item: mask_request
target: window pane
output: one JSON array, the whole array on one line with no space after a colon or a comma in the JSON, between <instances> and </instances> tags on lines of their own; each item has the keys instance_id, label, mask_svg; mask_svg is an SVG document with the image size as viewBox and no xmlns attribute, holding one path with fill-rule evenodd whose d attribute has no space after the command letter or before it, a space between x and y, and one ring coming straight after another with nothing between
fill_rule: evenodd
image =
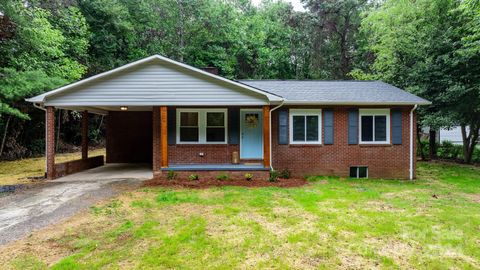
<instances>
[{"instance_id":1,"label":"window pane","mask_svg":"<svg viewBox=\"0 0 480 270\"><path fill-rule=\"evenodd\" d=\"M222 112L207 112L207 126L219 126L223 127L224 125L224 120L225 114Z\"/></svg>"},{"instance_id":2,"label":"window pane","mask_svg":"<svg viewBox=\"0 0 480 270\"><path fill-rule=\"evenodd\" d=\"M375 116L375 141L386 141L386 120L386 116Z\"/></svg>"},{"instance_id":3,"label":"window pane","mask_svg":"<svg viewBox=\"0 0 480 270\"><path fill-rule=\"evenodd\" d=\"M207 142L224 142L225 140L225 128L207 128L206 131L206 138Z\"/></svg>"},{"instance_id":4,"label":"window pane","mask_svg":"<svg viewBox=\"0 0 480 270\"><path fill-rule=\"evenodd\" d=\"M181 121L180 126L198 126L198 113L196 112L181 112L180 115Z\"/></svg>"},{"instance_id":5,"label":"window pane","mask_svg":"<svg viewBox=\"0 0 480 270\"><path fill-rule=\"evenodd\" d=\"M357 171L358 167L350 167L350 172L349 176L353 178L357 178Z\"/></svg>"},{"instance_id":6,"label":"window pane","mask_svg":"<svg viewBox=\"0 0 480 270\"><path fill-rule=\"evenodd\" d=\"M293 116L293 141L305 141L305 116Z\"/></svg>"},{"instance_id":7,"label":"window pane","mask_svg":"<svg viewBox=\"0 0 480 270\"><path fill-rule=\"evenodd\" d=\"M367 178L367 174L368 168L366 167L358 167L358 178Z\"/></svg>"},{"instance_id":8,"label":"window pane","mask_svg":"<svg viewBox=\"0 0 480 270\"><path fill-rule=\"evenodd\" d=\"M373 116L362 116L361 119L361 140L364 141L373 141Z\"/></svg>"},{"instance_id":9,"label":"window pane","mask_svg":"<svg viewBox=\"0 0 480 270\"><path fill-rule=\"evenodd\" d=\"M319 137L318 130L318 116L306 116L307 128L307 141L318 141Z\"/></svg>"},{"instance_id":10,"label":"window pane","mask_svg":"<svg viewBox=\"0 0 480 270\"><path fill-rule=\"evenodd\" d=\"M198 128L189 128L181 127L180 130L180 141L183 142L198 142L199 135Z\"/></svg>"}]
</instances>

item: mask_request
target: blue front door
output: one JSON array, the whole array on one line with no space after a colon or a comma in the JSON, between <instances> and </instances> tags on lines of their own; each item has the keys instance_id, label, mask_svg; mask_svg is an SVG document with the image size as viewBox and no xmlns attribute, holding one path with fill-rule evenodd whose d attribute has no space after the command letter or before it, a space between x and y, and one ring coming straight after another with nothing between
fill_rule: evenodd
<instances>
[{"instance_id":1,"label":"blue front door","mask_svg":"<svg viewBox=\"0 0 480 270\"><path fill-rule=\"evenodd\" d=\"M240 155L241 159L263 159L263 114L261 110L241 110L240 118L241 128Z\"/></svg>"}]
</instances>

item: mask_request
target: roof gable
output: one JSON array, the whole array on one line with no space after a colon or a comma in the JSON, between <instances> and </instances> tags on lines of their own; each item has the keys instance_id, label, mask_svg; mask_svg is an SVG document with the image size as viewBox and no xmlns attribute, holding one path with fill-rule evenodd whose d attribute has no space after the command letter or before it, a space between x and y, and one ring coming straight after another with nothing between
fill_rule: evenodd
<instances>
[{"instance_id":1,"label":"roof gable","mask_svg":"<svg viewBox=\"0 0 480 270\"><path fill-rule=\"evenodd\" d=\"M280 97L258 89L233 81L158 55L155 55L71 84L29 99L27 101L38 103L42 103L47 106L143 106L176 105L213 105L217 104L226 105L258 105L267 104L271 101L280 101Z\"/></svg>"}]
</instances>

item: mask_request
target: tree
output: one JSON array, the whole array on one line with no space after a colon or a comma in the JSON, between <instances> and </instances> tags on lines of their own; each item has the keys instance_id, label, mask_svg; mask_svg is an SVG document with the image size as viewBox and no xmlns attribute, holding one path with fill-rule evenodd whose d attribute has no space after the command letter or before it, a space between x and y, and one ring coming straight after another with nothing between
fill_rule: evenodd
<instances>
[{"instance_id":1,"label":"tree","mask_svg":"<svg viewBox=\"0 0 480 270\"><path fill-rule=\"evenodd\" d=\"M426 0L412 1L408 0L396 1L389 0L385 2L382 6L370 12L362 23L362 29L368 40L366 47L374 54L375 58L372 65L366 68L352 72L356 78L369 78L380 79L410 91L433 102L431 106L419 110L423 124L435 129L456 125L471 126L470 135L465 135L464 148L464 162L471 162L471 155L475 146L474 142L468 143L468 140L478 138L479 114L479 72L480 64L478 50L479 43L478 38L475 34L476 28L472 26L475 21L472 11L462 7L461 2L454 0Z\"/></svg>"},{"instance_id":2,"label":"tree","mask_svg":"<svg viewBox=\"0 0 480 270\"><path fill-rule=\"evenodd\" d=\"M359 27L361 22L361 13L367 6L368 0L346 0L342 1L334 0L303 0L307 8L313 13L315 21L314 32L312 33L313 43L312 70L315 78L326 79L344 79L349 78L349 74L353 66L353 59L356 49L355 45Z\"/></svg>"}]
</instances>

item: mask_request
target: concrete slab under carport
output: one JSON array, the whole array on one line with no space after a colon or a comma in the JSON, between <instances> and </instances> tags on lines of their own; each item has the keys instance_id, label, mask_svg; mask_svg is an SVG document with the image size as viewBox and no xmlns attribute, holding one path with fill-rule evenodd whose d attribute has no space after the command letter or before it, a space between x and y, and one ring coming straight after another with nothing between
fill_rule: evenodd
<instances>
[{"instance_id":1,"label":"concrete slab under carport","mask_svg":"<svg viewBox=\"0 0 480 270\"><path fill-rule=\"evenodd\" d=\"M123 179L129 179L144 180L151 179L153 175L151 164L144 164L122 163L113 163L80 172L59 178L51 181L52 182L67 182L90 181L101 181L110 182Z\"/></svg>"}]
</instances>

